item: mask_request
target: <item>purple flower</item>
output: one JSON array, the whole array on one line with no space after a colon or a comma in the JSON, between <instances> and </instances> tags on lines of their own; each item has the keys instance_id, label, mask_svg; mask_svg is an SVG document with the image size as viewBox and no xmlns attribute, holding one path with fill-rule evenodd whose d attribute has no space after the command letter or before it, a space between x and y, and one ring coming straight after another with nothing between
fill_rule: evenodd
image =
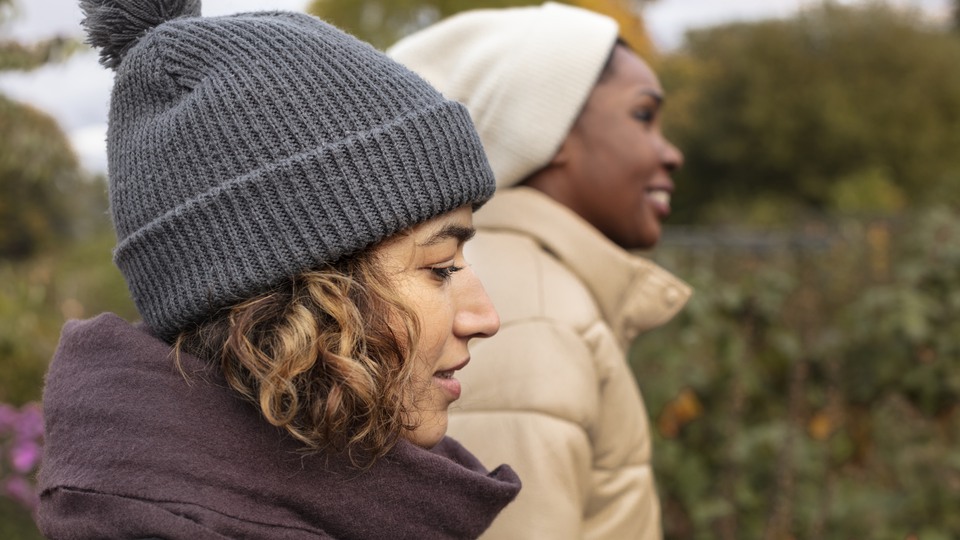
<instances>
[{"instance_id":1,"label":"purple flower","mask_svg":"<svg viewBox=\"0 0 960 540\"><path fill-rule=\"evenodd\" d=\"M19 417L15 419L14 427L15 433L19 438L32 440L42 438L44 428L42 412L38 404L33 403L29 403L21 407Z\"/></svg>"},{"instance_id":2,"label":"purple flower","mask_svg":"<svg viewBox=\"0 0 960 540\"><path fill-rule=\"evenodd\" d=\"M0 496L8 496L32 511L36 509L39 499L34 484L28 475L38 467L41 457L41 448L44 430L42 412L38 404L27 404L19 409L4 403L0 403L0 488Z\"/></svg>"},{"instance_id":3,"label":"purple flower","mask_svg":"<svg viewBox=\"0 0 960 540\"><path fill-rule=\"evenodd\" d=\"M16 442L11 449L11 456L10 460L14 470L20 473L27 473L34 469L39 463L41 454L41 449L39 444L33 440L22 440Z\"/></svg>"}]
</instances>

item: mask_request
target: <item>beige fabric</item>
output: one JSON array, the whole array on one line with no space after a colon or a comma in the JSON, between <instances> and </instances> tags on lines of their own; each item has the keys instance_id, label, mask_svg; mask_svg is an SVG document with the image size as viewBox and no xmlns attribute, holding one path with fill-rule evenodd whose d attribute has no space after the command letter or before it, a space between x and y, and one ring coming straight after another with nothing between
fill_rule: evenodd
<instances>
[{"instance_id":1,"label":"beige fabric","mask_svg":"<svg viewBox=\"0 0 960 540\"><path fill-rule=\"evenodd\" d=\"M565 207L533 189L520 187L501 191L474 216L478 234L467 246L467 259L482 280L501 315L502 327L497 336L474 343L470 367L457 374L464 386L463 398L452 406L449 432L489 466L509 462L524 482L519 498L498 517L484 539L660 539L660 510L650 464L651 453L647 414L624 354L624 346L639 333L665 323L681 309L691 293L690 287L650 261L626 253Z\"/></svg>"},{"instance_id":2,"label":"beige fabric","mask_svg":"<svg viewBox=\"0 0 960 540\"><path fill-rule=\"evenodd\" d=\"M453 16L403 39L387 50L387 54L417 72L449 98L467 105L485 148L499 187L512 186L547 164L557 151L583 106L613 48L619 30L614 19L584 9L548 2L541 6L467 11Z\"/></svg>"}]
</instances>

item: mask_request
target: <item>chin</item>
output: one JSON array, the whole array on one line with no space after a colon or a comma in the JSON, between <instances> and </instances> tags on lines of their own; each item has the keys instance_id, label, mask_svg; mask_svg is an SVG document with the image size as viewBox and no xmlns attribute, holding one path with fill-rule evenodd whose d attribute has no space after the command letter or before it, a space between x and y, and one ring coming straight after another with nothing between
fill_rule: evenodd
<instances>
[{"instance_id":1,"label":"chin","mask_svg":"<svg viewBox=\"0 0 960 540\"><path fill-rule=\"evenodd\" d=\"M654 248L660 240L659 230L656 234L643 234L631 237L627 240L621 241L614 240L615 243L625 250L648 250Z\"/></svg>"},{"instance_id":2,"label":"chin","mask_svg":"<svg viewBox=\"0 0 960 540\"><path fill-rule=\"evenodd\" d=\"M405 438L412 443L423 448L429 449L437 445L445 436L447 429L447 425L446 418L441 419L429 419L423 420L419 426L411 432L406 433Z\"/></svg>"},{"instance_id":3,"label":"chin","mask_svg":"<svg viewBox=\"0 0 960 540\"><path fill-rule=\"evenodd\" d=\"M660 220L650 214L641 214L635 217L639 218L639 222L620 223L621 227L611 227L607 229L601 229L605 236L620 247L626 250L648 250L653 248L661 241L662 227Z\"/></svg>"},{"instance_id":4,"label":"chin","mask_svg":"<svg viewBox=\"0 0 960 540\"><path fill-rule=\"evenodd\" d=\"M658 219L654 224L649 226L638 232L633 249L637 249L646 250L654 248L660 241L662 234L662 227L660 222Z\"/></svg>"}]
</instances>

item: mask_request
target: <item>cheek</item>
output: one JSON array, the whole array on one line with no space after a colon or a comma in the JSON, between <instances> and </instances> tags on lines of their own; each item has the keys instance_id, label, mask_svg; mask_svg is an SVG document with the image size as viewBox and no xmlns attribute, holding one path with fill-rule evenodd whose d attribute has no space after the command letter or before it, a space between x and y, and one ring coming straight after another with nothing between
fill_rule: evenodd
<instances>
[{"instance_id":1,"label":"cheek","mask_svg":"<svg viewBox=\"0 0 960 540\"><path fill-rule=\"evenodd\" d=\"M590 188L591 192L588 196L607 213L615 215L622 215L624 211L630 208L635 208L645 199L648 175L637 167L633 161L621 160L616 162L608 161L604 169L597 171Z\"/></svg>"},{"instance_id":2,"label":"cheek","mask_svg":"<svg viewBox=\"0 0 960 540\"><path fill-rule=\"evenodd\" d=\"M656 168L657 161L655 152L645 134L637 132L638 128L632 127L628 129L613 130L595 143L591 156L591 174L595 175L597 183L602 182L612 184L609 189L630 189L634 184L650 175Z\"/></svg>"},{"instance_id":3,"label":"cheek","mask_svg":"<svg viewBox=\"0 0 960 540\"><path fill-rule=\"evenodd\" d=\"M418 358L424 363L426 367L430 367L440 359L446 341L452 332L452 317L446 295L435 293L431 295L422 295L417 304L411 304L414 308L420 323L420 337Z\"/></svg>"}]
</instances>

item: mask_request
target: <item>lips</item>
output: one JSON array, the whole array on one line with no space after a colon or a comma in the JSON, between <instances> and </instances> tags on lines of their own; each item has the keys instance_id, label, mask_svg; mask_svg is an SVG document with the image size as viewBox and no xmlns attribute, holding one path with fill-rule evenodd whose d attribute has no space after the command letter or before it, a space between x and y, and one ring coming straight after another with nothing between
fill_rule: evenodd
<instances>
[{"instance_id":1,"label":"lips","mask_svg":"<svg viewBox=\"0 0 960 540\"><path fill-rule=\"evenodd\" d=\"M671 190L663 188L652 188L647 191L646 195L648 200L653 207L656 213L660 219L664 219L670 215Z\"/></svg>"},{"instance_id":2,"label":"lips","mask_svg":"<svg viewBox=\"0 0 960 540\"><path fill-rule=\"evenodd\" d=\"M453 401L459 398L461 393L461 384L454 376L455 372L463 368L469 363L470 359L468 358L454 366L448 369L438 371L433 374L433 379L438 386L447 394L449 398Z\"/></svg>"}]
</instances>

